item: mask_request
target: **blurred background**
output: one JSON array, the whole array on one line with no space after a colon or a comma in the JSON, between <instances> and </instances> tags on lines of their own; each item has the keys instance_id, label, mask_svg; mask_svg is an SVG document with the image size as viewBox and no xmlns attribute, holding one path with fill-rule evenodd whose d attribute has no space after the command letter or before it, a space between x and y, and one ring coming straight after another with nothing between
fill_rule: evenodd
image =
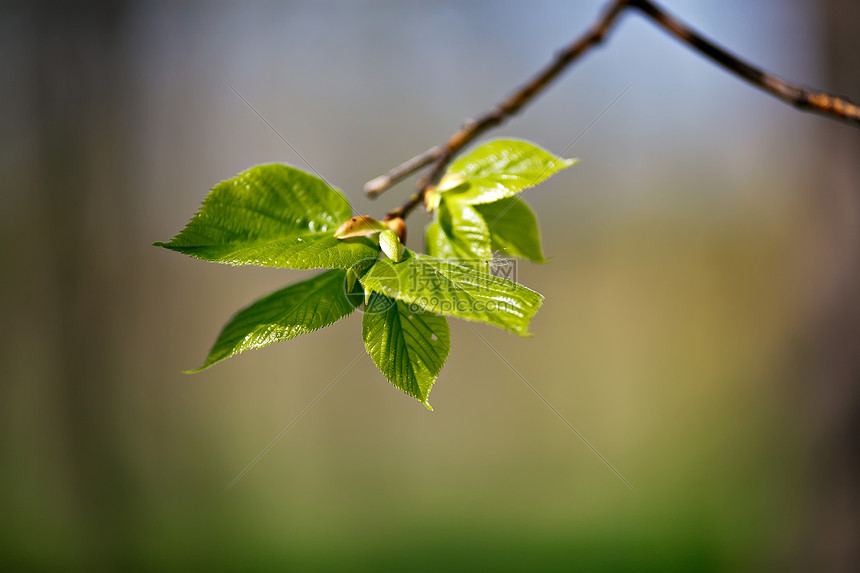
<instances>
[{"instance_id":1,"label":"blurred background","mask_svg":"<svg viewBox=\"0 0 860 573\"><path fill-rule=\"evenodd\" d=\"M212 185L254 164L281 161L316 170L346 193L360 214L380 215L412 192L407 182L373 202L362 197L363 183L436 143L526 79L596 18L603 1L217 2L3 3L0 9L0 234L3 256L0 357L0 565L11 570L89 570L283 569L312 571L477 569L516 570L854 570L858 567L860 324L860 131L825 118L798 112L723 72L631 12L604 45L589 54L521 115L489 135L528 138L558 153L582 159L580 164L525 195L541 219L548 265L519 264L519 281L548 296L527 340L484 326L474 326L639 492L635 494L462 322L452 321L453 351L432 393L433 413L390 386L365 355L224 495L221 491L362 351L359 314L318 333L235 358L193 377L179 371L200 365L221 326L238 308L309 273L205 264L149 245L180 231ZM860 4L854 0L664 1L666 8L741 56L787 79L860 100ZM411 215L409 247L420 248L424 214ZM230 84L299 151L297 156L232 90Z\"/></svg>"}]
</instances>

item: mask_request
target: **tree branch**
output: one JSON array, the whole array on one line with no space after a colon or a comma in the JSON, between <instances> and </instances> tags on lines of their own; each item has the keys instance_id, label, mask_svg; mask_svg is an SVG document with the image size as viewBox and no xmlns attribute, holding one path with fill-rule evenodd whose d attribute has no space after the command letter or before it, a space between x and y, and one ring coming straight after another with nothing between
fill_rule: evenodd
<instances>
[{"instance_id":1,"label":"tree branch","mask_svg":"<svg viewBox=\"0 0 860 573\"><path fill-rule=\"evenodd\" d=\"M460 129L443 145L434 147L393 169L388 173L367 183L363 190L373 199L404 178L432 163L430 174L418 183L419 193L441 175L450 159L464 146L489 129L502 123L510 116L515 114L548 86L555 78L588 49L600 42L608 31L624 7L628 4L628 0L615 0L599 19L590 28L585 34L558 52L552 61L536 75L491 109L480 116L466 121Z\"/></svg>"},{"instance_id":2,"label":"tree branch","mask_svg":"<svg viewBox=\"0 0 860 573\"><path fill-rule=\"evenodd\" d=\"M601 43L626 8L634 8L679 41L762 90L799 109L818 113L860 127L860 108L848 100L824 92L806 90L761 70L735 56L671 16L650 0L614 0L586 32L560 51L546 67L489 111L467 122L442 145L435 146L405 162L387 173L368 182L364 188L367 195L374 198L413 173L429 165L430 169L416 184L417 190L405 203L389 212L385 219L404 218L421 202L426 191L438 181L451 159L465 146L486 131L501 124L529 103L566 69L590 49Z\"/></svg>"},{"instance_id":3,"label":"tree branch","mask_svg":"<svg viewBox=\"0 0 860 573\"><path fill-rule=\"evenodd\" d=\"M805 111L815 112L860 127L860 108L848 100L823 92L806 90L754 67L701 35L664 11L657 5L649 0L630 0L626 3L632 8L636 8L672 36L713 61L732 73L746 80L753 85L793 106Z\"/></svg>"}]
</instances>

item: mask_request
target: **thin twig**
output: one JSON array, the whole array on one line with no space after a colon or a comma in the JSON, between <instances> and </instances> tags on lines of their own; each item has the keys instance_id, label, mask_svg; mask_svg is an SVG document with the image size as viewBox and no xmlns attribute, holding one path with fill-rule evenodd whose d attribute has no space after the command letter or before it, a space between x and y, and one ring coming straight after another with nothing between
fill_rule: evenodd
<instances>
[{"instance_id":1,"label":"thin twig","mask_svg":"<svg viewBox=\"0 0 860 573\"><path fill-rule=\"evenodd\" d=\"M401 180L427 165L432 163L429 174L418 181L418 198L412 197L398 209L406 214L419 203L427 186L434 183L442 173L448 162L459 150L486 131L502 123L509 117L515 114L541 92L563 71L580 56L593 46L599 44L629 0L615 0L599 19L593 24L585 34L558 52L550 63L531 79L500 102L492 109L476 118L469 120L441 146L436 146L398 166L388 173L365 184L365 192L371 197L376 197Z\"/></svg>"},{"instance_id":2,"label":"thin twig","mask_svg":"<svg viewBox=\"0 0 860 573\"><path fill-rule=\"evenodd\" d=\"M421 202L428 188L438 181L451 159L465 146L486 131L502 123L529 103L561 73L592 47L600 44L625 8L635 8L676 39L762 90L799 109L818 113L860 127L860 108L848 100L823 92L803 89L765 72L736 57L671 16L650 0L614 0L587 32L560 51L544 69L486 113L468 121L443 145L432 147L365 185L365 192L373 199L406 177L429 165L430 169L417 183L417 190L405 203L389 212L386 218L405 217Z\"/></svg>"},{"instance_id":3,"label":"thin twig","mask_svg":"<svg viewBox=\"0 0 860 573\"><path fill-rule=\"evenodd\" d=\"M365 184L364 188L365 192L369 197L374 198L399 181L429 164L439 157L443 151L442 146L434 146L423 153L416 156L391 170L387 173L372 180Z\"/></svg>"},{"instance_id":4,"label":"thin twig","mask_svg":"<svg viewBox=\"0 0 860 573\"><path fill-rule=\"evenodd\" d=\"M699 52L732 73L746 80L753 85L793 106L805 111L815 112L860 127L860 108L848 100L823 92L803 89L757 68L735 56L662 10L659 6L649 0L629 0L628 5L639 10L675 38Z\"/></svg>"}]
</instances>

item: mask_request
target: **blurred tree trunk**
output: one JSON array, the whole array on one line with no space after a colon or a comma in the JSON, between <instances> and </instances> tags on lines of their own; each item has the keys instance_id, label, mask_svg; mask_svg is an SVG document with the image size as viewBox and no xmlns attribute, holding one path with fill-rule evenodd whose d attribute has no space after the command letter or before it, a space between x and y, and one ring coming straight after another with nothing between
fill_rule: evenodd
<instances>
[{"instance_id":1,"label":"blurred tree trunk","mask_svg":"<svg viewBox=\"0 0 860 573\"><path fill-rule=\"evenodd\" d=\"M51 247L43 262L52 280L51 304L56 313L51 317L61 377L55 390L58 428L63 438L62 459L75 504L76 528L81 554L98 569L119 570L129 547L128 477L120 444L114 371L115 350L122 337L117 327L122 310L116 294L120 292L116 270L125 266L112 261L113 247L127 230L109 223L125 215L126 192L122 180L122 96L119 92L123 84L122 33L123 2L37 3L29 6L37 22L35 83L36 135L38 142L38 200Z\"/></svg>"},{"instance_id":2,"label":"blurred tree trunk","mask_svg":"<svg viewBox=\"0 0 860 573\"><path fill-rule=\"evenodd\" d=\"M798 549L802 554L798 569L806 571L860 571L860 131L822 120L818 153L820 160L819 188L811 189L810 205L819 205L819 235L816 247L819 295L818 321L813 331L813 359L807 381L806 394L814 432L812 439L812 491ZM823 89L857 99L860 95L860 3L855 0L827 0L817 5L822 15Z\"/></svg>"}]
</instances>

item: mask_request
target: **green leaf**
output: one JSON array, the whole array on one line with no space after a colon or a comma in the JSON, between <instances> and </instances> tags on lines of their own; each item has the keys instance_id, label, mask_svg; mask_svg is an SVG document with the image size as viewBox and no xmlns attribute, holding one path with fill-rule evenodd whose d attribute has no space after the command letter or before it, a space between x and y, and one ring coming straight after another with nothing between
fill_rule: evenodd
<instances>
[{"instance_id":1,"label":"green leaf","mask_svg":"<svg viewBox=\"0 0 860 573\"><path fill-rule=\"evenodd\" d=\"M215 186L204 201L200 209L181 232L169 242L154 244L206 261L238 265L255 265L286 268L348 268L362 259L377 257L379 251L373 241L363 237L341 240L334 238L333 233L351 214L351 208L346 198L319 178L287 165L268 164L251 168Z\"/></svg>"},{"instance_id":2,"label":"green leaf","mask_svg":"<svg viewBox=\"0 0 860 573\"><path fill-rule=\"evenodd\" d=\"M479 270L487 270L485 263L493 258L489 229L483 217L474 207L460 202L449 202L443 199L439 206L437 221L428 226L425 235L425 249L430 256Z\"/></svg>"},{"instance_id":3,"label":"green leaf","mask_svg":"<svg viewBox=\"0 0 860 573\"><path fill-rule=\"evenodd\" d=\"M425 230L425 250L428 255L441 260L448 260L458 258L455 253L451 244L451 240L445 232L438 221L432 221Z\"/></svg>"},{"instance_id":4,"label":"green leaf","mask_svg":"<svg viewBox=\"0 0 860 573\"><path fill-rule=\"evenodd\" d=\"M406 303L414 303L429 312L491 324L523 336L529 336L528 325L542 303L544 296L516 283L457 265L446 263L430 257L413 253L406 249L399 264L387 259L380 259L360 280L366 291L382 294Z\"/></svg>"},{"instance_id":5,"label":"green leaf","mask_svg":"<svg viewBox=\"0 0 860 573\"><path fill-rule=\"evenodd\" d=\"M526 258L535 262L546 262L542 252L539 228L536 216L526 202L517 197L509 197L492 203L482 204L475 207L487 223L490 233L492 248L506 255Z\"/></svg>"},{"instance_id":6,"label":"green leaf","mask_svg":"<svg viewBox=\"0 0 860 573\"><path fill-rule=\"evenodd\" d=\"M447 177L456 178L457 173L465 178L465 183L445 193L446 197L456 197L458 201L470 204L490 203L506 197L513 196L528 188L535 186L560 171L569 167L578 161L560 158L529 142L518 140L495 140L479 147L451 164L446 173Z\"/></svg>"},{"instance_id":7,"label":"green leaf","mask_svg":"<svg viewBox=\"0 0 860 573\"><path fill-rule=\"evenodd\" d=\"M383 252L391 259L395 262L399 262L404 249L404 248L397 236L392 230L385 230L380 233L379 240L380 246Z\"/></svg>"},{"instance_id":8,"label":"green leaf","mask_svg":"<svg viewBox=\"0 0 860 573\"><path fill-rule=\"evenodd\" d=\"M429 409L428 397L433 384L447 358L450 348L450 333L446 318L379 294L373 293L366 306L363 318L363 337L367 351L379 369L394 386L420 401Z\"/></svg>"},{"instance_id":9,"label":"green leaf","mask_svg":"<svg viewBox=\"0 0 860 573\"><path fill-rule=\"evenodd\" d=\"M258 300L235 315L221 331L204 364L200 368L188 372L198 372L220 361L247 350L261 348L270 344L291 339L329 325L350 314L362 301L361 286L357 285L347 294L347 270L331 270L273 293Z\"/></svg>"}]
</instances>

